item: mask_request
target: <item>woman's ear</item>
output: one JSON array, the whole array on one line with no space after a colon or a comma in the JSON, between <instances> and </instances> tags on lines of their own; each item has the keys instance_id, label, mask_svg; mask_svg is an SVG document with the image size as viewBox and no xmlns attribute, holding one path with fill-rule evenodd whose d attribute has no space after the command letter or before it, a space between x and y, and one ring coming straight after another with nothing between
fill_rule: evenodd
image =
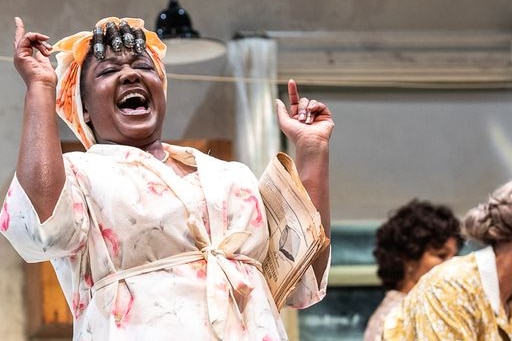
<instances>
[{"instance_id":1,"label":"woman's ear","mask_svg":"<svg viewBox=\"0 0 512 341\"><path fill-rule=\"evenodd\" d=\"M85 123L88 124L91 122L90 116L87 109L85 105L82 105L83 116L84 120Z\"/></svg>"},{"instance_id":2,"label":"woman's ear","mask_svg":"<svg viewBox=\"0 0 512 341\"><path fill-rule=\"evenodd\" d=\"M413 260L405 260L403 265L404 267L404 279L408 280L413 278L418 265L418 262Z\"/></svg>"},{"instance_id":3,"label":"woman's ear","mask_svg":"<svg viewBox=\"0 0 512 341\"><path fill-rule=\"evenodd\" d=\"M85 105L82 105L83 117L85 124L92 130L94 135L95 135L95 133L93 125L90 114L89 113Z\"/></svg>"}]
</instances>

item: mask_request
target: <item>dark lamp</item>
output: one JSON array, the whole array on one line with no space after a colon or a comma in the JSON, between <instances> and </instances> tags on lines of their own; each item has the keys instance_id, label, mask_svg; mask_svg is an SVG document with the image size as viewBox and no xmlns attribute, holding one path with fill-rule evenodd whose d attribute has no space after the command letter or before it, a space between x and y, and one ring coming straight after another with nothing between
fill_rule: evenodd
<instances>
[{"instance_id":1,"label":"dark lamp","mask_svg":"<svg viewBox=\"0 0 512 341\"><path fill-rule=\"evenodd\" d=\"M202 38L199 32L192 27L192 21L188 13L180 5L177 0L170 0L168 8L160 12L156 21L156 32L159 37L168 47L166 56L163 61L167 65L187 64L205 61L219 57L225 53L226 47L224 43L218 40L209 38Z\"/></svg>"}]
</instances>

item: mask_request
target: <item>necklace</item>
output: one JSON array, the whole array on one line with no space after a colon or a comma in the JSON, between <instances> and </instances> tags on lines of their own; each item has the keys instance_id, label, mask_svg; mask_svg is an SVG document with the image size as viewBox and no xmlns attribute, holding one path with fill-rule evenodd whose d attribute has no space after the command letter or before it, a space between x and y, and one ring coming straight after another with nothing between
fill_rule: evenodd
<instances>
[{"instance_id":1,"label":"necklace","mask_svg":"<svg viewBox=\"0 0 512 341\"><path fill-rule=\"evenodd\" d=\"M164 156L161 160L162 163L166 163L170 156L169 152L164 150Z\"/></svg>"}]
</instances>

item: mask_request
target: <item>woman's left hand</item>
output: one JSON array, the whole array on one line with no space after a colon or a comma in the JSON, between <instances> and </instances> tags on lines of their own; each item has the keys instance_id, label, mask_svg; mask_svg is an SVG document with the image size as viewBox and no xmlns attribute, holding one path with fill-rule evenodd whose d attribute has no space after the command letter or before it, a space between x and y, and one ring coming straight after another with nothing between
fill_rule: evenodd
<instances>
[{"instance_id":1,"label":"woman's left hand","mask_svg":"<svg viewBox=\"0 0 512 341\"><path fill-rule=\"evenodd\" d=\"M285 105L281 100L277 99L277 112L279 125L284 134L299 148L311 148L321 144L328 143L334 127L334 124L330 110L326 105L313 99L311 100L305 97L300 97L298 93L297 86L294 80L288 81L288 92L290 105L288 111Z\"/></svg>"},{"instance_id":2,"label":"woman's left hand","mask_svg":"<svg viewBox=\"0 0 512 341\"><path fill-rule=\"evenodd\" d=\"M295 161L300 178L313 203L320 214L323 227L327 236L330 237L330 205L329 182L329 142L334 126L331 112L326 105L318 101L299 96L295 81L291 80L288 83L288 92L290 105L288 111L282 100L277 100L277 110L278 120L281 130L295 146ZM330 249L326 249L313 263L313 267L318 283L320 284L329 261Z\"/></svg>"}]
</instances>

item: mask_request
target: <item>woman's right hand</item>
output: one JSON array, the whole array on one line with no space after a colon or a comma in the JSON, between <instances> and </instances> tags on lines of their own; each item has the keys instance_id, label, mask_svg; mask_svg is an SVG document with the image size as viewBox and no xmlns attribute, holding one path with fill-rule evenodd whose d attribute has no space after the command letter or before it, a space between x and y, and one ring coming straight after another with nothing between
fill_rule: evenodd
<instances>
[{"instance_id":1,"label":"woman's right hand","mask_svg":"<svg viewBox=\"0 0 512 341\"><path fill-rule=\"evenodd\" d=\"M65 183L65 173L59 133L59 127L56 112L56 96L57 76L49 58L52 48L47 42L49 37L40 33L26 32L22 20L16 16L15 20L16 28L14 40L14 65L27 86L23 112L23 125L16 174L18 180L31 202L42 222L51 216Z\"/></svg>"},{"instance_id":2,"label":"woman's right hand","mask_svg":"<svg viewBox=\"0 0 512 341\"><path fill-rule=\"evenodd\" d=\"M55 87L57 83L57 76L51 63L49 57L51 53L52 47L47 41L49 37L39 33L29 32L25 32L25 28L23 22L20 17L15 17L16 28L14 42L14 64L18 72L23 79L27 87L32 84L39 82L42 84Z\"/></svg>"}]
</instances>

